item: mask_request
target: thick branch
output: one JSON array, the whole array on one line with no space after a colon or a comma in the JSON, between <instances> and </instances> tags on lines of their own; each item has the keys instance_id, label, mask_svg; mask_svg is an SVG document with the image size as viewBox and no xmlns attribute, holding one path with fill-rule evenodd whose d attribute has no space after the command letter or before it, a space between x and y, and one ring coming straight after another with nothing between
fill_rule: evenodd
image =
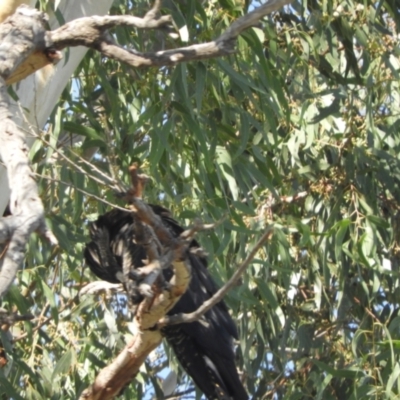
<instances>
[{"instance_id":1,"label":"thick branch","mask_svg":"<svg viewBox=\"0 0 400 400\"><path fill-rule=\"evenodd\" d=\"M254 26L265 16L291 2L293 0L271 0L235 21L220 37L213 41L170 50L147 53L142 53L133 49L127 49L117 45L106 31L112 27L121 26L131 26L142 29L158 29L170 26L171 20L168 16L155 18L156 12L149 13L143 18L128 16L112 16L83 18L71 22L48 34L55 47L60 50L68 46L84 45L99 51L106 56L135 67L172 65L187 61L213 58L231 54L234 50L235 41L242 32L250 27Z\"/></svg>"},{"instance_id":2,"label":"thick branch","mask_svg":"<svg viewBox=\"0 0 400 400\"><path fill-rule=\"evenodd\" d=\"M157 347L161 343L162 337L160 331L154 330L155 331L147 330L142 332L138 332L128 345L124 349L111 364L100 371L93 384L82 393L79 400L104 400L113 399L123 389L125 385L132 381L138 372L140 367L149 353Z\"/></svg>"},{"instance_id":3,"label":"thick branch","mask_svg":"<svg viewBox=\"0 0 400 400\"><path fill-rule=\"evenodd\" d=\"M23 132L19 130L11 117L9 99L4 80L0 79L0 155L7 168L8 180L14 184L11 185L10 208L13 216L0 220L5 229L1 235L2 242L7 239L10 241L2 260L0 275L0 298L5 295L13 281L24 257L26 243L31 233L37 229L50 238L52 242L56 244L56 239L48 230L45 225L43 205L39 197L36 183L33 178L28 158L28 150Z\"/></svg>"},{"instance_id":4,"label":"thick branch","mask_svg":"<svg viewBox=\"0 0 400 400\"><path fill-rule=\"evenodd\" d=\"M134 337L131 341L112 363L99 372L93 384L82 393L79 400L106 400L114 398L125 386L132 381L138 372L140 367L149 353L161 343L162 337L160 330L153 329L158 320L169 310L170 310L183 293L185 292L190 280L190 276L184 263L174 263L174 276L170 283L171 285L170 289L156 294L154 298L150 300L147 298L139 305L134 321L136 328L136 333Z\"/></svg>"},{"instance_id":5,"label":"thick branch","mask_svg":"<svg viewBox=\"0 0 400 400\"><path fill-rule=\"evenodd\" d=\"M108 57L135 67L142 67L174 65L182 62L220 57L233 53L236 39L244 30L256 25L265 16L291 2L293 0L271 0L237 20L219 37L213 41L170 50L145 53L140 52L134 49L127 49L115 43L112 36L108 33L109 29L120 26L130 26L140 29L172 29L172 20L170 16L159 16L160 1L156 1L155 6L142 18L134 16L98 16L86 17L74 20L51 32L45 32L43 27L36 24L27 37L28 41L27 45L23 48L8 46L7 50L12 51L20 57L21 62L4 63L3 68L0 67L0 75L4 77L8 85L19 80L48 64L57 62L62 56L55 49L61 50L69 46L84 46L95 49ZM16 14L4 23L0 30L0 40L11 32L17 32L12 22L16 16L35 19L38 15L43 21L43 15L32 9L20 6L17 10ZM22 25L29 30L29 26L33 24L28 21ZM3 42L0 46L0 60L4 46ZM33 39L31 33L35 33Z\"/></svg>"},{"instance_id":6,"label":"thick branch","mask_svg":"<svg viewBox=\"0 0 400 400\"><path fill-rule=\"evenodd\" d=\"M7 85L20 80L46 65L51 64L58 61L61 57L58 52L49 50L51 47L50 37L46 37L44 24L46 20L45 14L26 6L22 6L17 9L16 13L4 22L0 24L0 76L4 78Z\"/></svg>"}]
</instances>

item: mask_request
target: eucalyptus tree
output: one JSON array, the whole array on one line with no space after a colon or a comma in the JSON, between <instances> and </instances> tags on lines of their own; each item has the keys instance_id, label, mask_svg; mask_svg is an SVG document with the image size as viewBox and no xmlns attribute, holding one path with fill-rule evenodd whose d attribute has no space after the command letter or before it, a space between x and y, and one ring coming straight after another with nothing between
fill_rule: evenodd
<instances>
[{"instance_id":1,"label":"eucalyptus tree","mask_svg":"<svg viewBox=\"0 0 400 400\"><path fill-rule=\"evenodd\" d=\"M233 53L199 59L184 52L185 62L162 62L156 67L136 67L89 48L29 152L48 225L60 244L54 248L41 235L31 234L23 265L1 306L20 314L33 314L36 318L12 326L14 348L2 332L8 363L0 372L1 390L6 398L75 399L95 378L97 371L109 364L133 333L125 295L108 290L93 295L81 293L82 287L95 279L82 262L82 251L88 239L88 223L113 206L125 206L115 198L114 188L129 183L128 167L136 162L151 179L145 190L146 200L168 207L179 222L190 227L198 217L205 223L220 221L213 229L198 233L197 239L208 254L210 272L221 287L226 283L267 229L273 232L225 300L240 330L236 351L240 375L252 399L336 399L395 398L399 393L399 275L398 216L400 103L399 86L399 8L395 1L296 1L262 18L239 36ZM233 23L265 2L234 0L182 1L164 0L161 15L172 15L174 29L141 30L122 25L110 30L111 39L134 54L165 54L178 48L210 43L228 32ZM122 398L201 398L178 365L166 344L152 353L133 382L123 391ZM147 1L126 2L114 1L110 15L145 15L151 7Z\"/></svg>"}]
</instances>

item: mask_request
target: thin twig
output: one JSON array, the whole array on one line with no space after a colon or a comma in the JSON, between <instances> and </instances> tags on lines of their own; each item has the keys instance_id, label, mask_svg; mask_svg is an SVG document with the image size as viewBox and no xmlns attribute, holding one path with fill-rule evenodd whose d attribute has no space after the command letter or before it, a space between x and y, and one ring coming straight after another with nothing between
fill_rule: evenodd
<instances>
[{"instance_id":1,"label":"thin twig","mask_svg":"<svg viewBox=\"0 0 400 400\"><path fill-rule=\"evenodd\" d=\"M15 338L13 338L12 343L14 343L21 340L25 338L30 334L39 330L40 329L50 321L53 319L53 316L49 316L40 322L34 328L33 327L31 332L26 332ZM65 310L69 308L72 302L73 303L74 302L74 298L70 298L64 305L63 307L58 310L59 315L60 314ZM40 321L44 316L51 304L47 303L46 304L42 311L40 316L37 319Z\"/></svg>"},{"instance_id":2,"label":"thin twig","mask_svg":"<svg viewBox=\"0 0 400 400\"><path fill-rule=\"evenodd\" d=\"M278 10L287 4L291 3L291 0L270 0L256 8L252 11L233 22L230 26L217 40L218 43L224 42L228 42L232 40L237 38L241 33L249 28L256 26L262 18L271 13Z\"/></svg>"},{"instance_id":3,"label":"thin twig","mask_svg":"<svg viewBox=\"0 0 400 400\"><path fill-rule=\"evenodd\" d=\"M222 224L226 219L227 215L225 214L224 216L217 221L211 224L205 224L203 223L199 220L195 220L194 224L188 228L183 232L180 235L180 237L186 240L193 238L195 234L201 231L213 229Z\"/></svg>"},{"instance_id":4,"label":"thin twig","mask_svg":"<svg viewBox=\"0 0 400 400\"><path fill-rule=\"evenodd\" d=\"M165 396L164 395L164 400L178 400L182 398L182 396L184 396L195 392L195 388L193 387L191 387L183 391L179 392L172 393L171 395Z\"/></svg>"},{"instance_id":5,"label":"thin twig","mask_svg":"<svg viewBox=\"0 0 400 400\"><path fill-rule=\"evenodd\" d=\"M77 170L83 174L88 175L95 181L100 184L105 185L106 183L84 169L72 160L57 148L53 146L45 139L42 136L32 132L33 136L37 138L50 147L59 155ZM120 185L119 186L118 182L111 178L107 175L99 170L90 163L88 163L91 168L96 169L96 172L100 172L102 176L106 179L113 185L110 189L118 190Z\"/></svg>"},{"instance_id":6,"label":"thin twig","mask_svg":"<svg viewBox=\"0 0 400 400\"><path fill-rule=\"evenodd\" d=\"M54 146L41 135L36 133L34 128L28 119L20 103L18 103L20 112L23 117L24 121L29 128L30 134L44 143L50 148L57 154L63 158L69 163L82 173L90 176L94 180L102 184L106 184L100 180L89 172L84 170L80 166L75 163L55 146ZM98 168L92 163L88 161L75 152L69 147L69 151L82 162L88 166L109 182L109 183L114 186L110 187L114 190L120 189L123 186L114 178L109 176Z\"/></svg>"},{"instance_id":7,"label":"thin twig","mask_svg":"<svg viewBox=\"0 0 400 400\"><path fill-rule=\"evenodd\" d=\"M37 176L44 179L54 182L63 184L72 188L76 190L89 197L96 199L96 200L112 207L120 210L129 212L130 210L112 203L111 203L104 199L77 187L74 184L70 183L57 179L53 178L34 172L33 175Z\"/></svg>"},{"instance_id":8,"label":"thin twig","mask_svg":"<svg viewBox=\"0 0 400 400\"><path fill-rule=\"evenodd\" d=\"M159 321L158 326L159 329L167 325L173 325L183 323L190 323L198 320L209 310L215 305L220 302L229 290L236 285L240 278L259 250L266 241L269 240L273 232L273 225L269 225L265 232L250 252L247 257L238 268L228 282L217 291L211 298L204 302L202 306L195 311L191 313L172 315L174 316L166 316Z\"/></svg>"}]
</instances>

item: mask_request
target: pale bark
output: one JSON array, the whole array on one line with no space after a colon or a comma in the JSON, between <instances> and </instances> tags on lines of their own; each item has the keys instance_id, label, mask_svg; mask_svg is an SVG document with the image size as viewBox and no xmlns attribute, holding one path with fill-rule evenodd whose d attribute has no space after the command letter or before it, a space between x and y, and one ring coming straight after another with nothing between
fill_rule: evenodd
<instances>
[{"instance_id":1,"label":"pale bark","mask_svg":"<svg viewBox=\"0 0 400 400\"><path fill-rule=\"evenodd\" d=\"M150 296L146 297L138 306L133 320L136 332L133 338L116 358L108 365L99 372L93 383L80 396L79 400L104 400L113 399L128 384L134 379L146 357L153 350L161 343L162 337L161 331L155 328L158 322L176 303L187 290L190 280L190 267L186 260L188 243L186 239L173 237L171 232L163 225L159 216L155 215L151 208L139 198L131 197L130 199L134 209L135 217L146 229L142 230L144 243L154 242L153 237L161 244L162 249L152 249L151 254L147 252L150 264L160 264L160 271L169 268L172 263L173 276L168 285L168 289L163 289L162 280L158 279L152 284ZM165 257L166 252L171 256Z\"/></svg>"},{"instance_id":2,"label":"pale bark","mask_svg":"<svg viewBox=\"0 0 400 400\"><path fill-rule=\"evenodd\" d=\"M0 298L6 294L15 277L17 271L24 257L26 243L31 233L37 229L45 235L55 244L56 240L46 227L44 219L44 211L42 203L39 197L36 183L33 178L28 157L28 148L25 141L25 136L12 119L10 103L10 97L7 92L5 80L9 78L26 59L36 51L43 51L46 45L43 39L43 14L29 7L21 13L8 18L0 27L0 59L6 60L0 64L0 155L7 168L8 181L13 183L10 199L10 209L13 216L1 219L2 228L3 238L2 242L8 242L5 252L1 260L0 285ZM9 34L10 29L16 29L18 37Z\"/></svg>"},{"instance_id":3,"label":"pale bark","mask_svg":"<svg viewBox=\"0 0 400 400\"><path fill-rule=\"evenodd\" d=\"M80 46L69 49L68 61L64 59L54 67L53 71L46 69L43 71L40 70L13 86L19 99L18 103L10 99L10 105L12 113L12 118L25 133L28 147L31 147L35 139L32 129L36 135L42 129L46 122L62 92L88 49ZM59 9L63 16L65 21L68 22L78 18L93 15L103 15L107 13L113 1L109 0L95 1L97 0L63 0L60 4ZM4 167L0 165L0 216L9 202L10 195L10 191L7 178L7 173ZM49 17L49 24L52 29L56 29L59 25L57 20L54 15Z\"/></svg>"}]
</instances>

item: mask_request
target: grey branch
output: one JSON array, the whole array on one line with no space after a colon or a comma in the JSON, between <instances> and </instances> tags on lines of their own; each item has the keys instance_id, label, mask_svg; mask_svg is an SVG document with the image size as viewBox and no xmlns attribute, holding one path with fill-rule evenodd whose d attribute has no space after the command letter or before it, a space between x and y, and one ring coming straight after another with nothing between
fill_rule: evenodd
<instances>
[{"instance_id":1,"label":"grey branch","mask_svg":"<svg viewBox=\"0 0 400 400\"><path fill-rule=\"evenodd\" d=\"M262 5L261 5L246 15L233 22L229 28L217 39L217 42L222 43L231 41L235 39L245 30L252 27L256 26L259 21L267 15L271 14L271 13L280 9L285 5L290 4L293 0L269 0Z\"/></svg>"},{"instance_id":2,"label":"grey branch","mask_svg":"<svg viewBox=\"0 0 400 400\"><path fill-rule=\"evenodd\" d=\"M0 84L0 155L7 169L8 180L11 184L10 207L12 216L0 219L0 242L5 245L0 256L0 299L5 295L13 281L25 255L25 246L32 231L39 231L54 244L58 243L56 239L46 226L44 218L44 210L28 159L28 148L25 141L25 135L14 122L10 111L10 101L5 82L27 59L31 54L44 49L49 44L45 42L44 33L44 15L36 10L21 7L16 14L0 26ZM9 34L13 28L19 35Z\"/></svg>"},{"instance_id":3,"label":"grey branch","mask_svg":"<svg viewBox=\"0 0 400 400\"><path fill-rule=\"evenodd\" d=\"M260 20L267 15L289 3L293 0L270 0L234 22L221 36L210 42L162 51L148 52L140 52L134 49L128 49L117 44L107 30L120 26L127 26L139 29L161 29L171 32L173 28L173 22L171 16L159 16L161 0L157 0L152 8L143 18L125 15L121 16L96 16L80 18L70 22L53 31L45 31L43 25L44 15L33 9L21 6L17 10L16 14L0 25L0 53L7 54L0 68L0 75L9 83L17 81L32 73L36 70L48 64L57 62L61 57L61 53L57 51L70 46L85 46L96 50L108 57L135 67L142 67L174 65L182 62L220 57L233 53L236 40L241 33L250 27L257 26ZM12 32L25 32L29 35L18 35L17 41ZM14 26L18 18L24 20L22 24L18 19L18 27ZM29 42L23 47L22 44L27 38ZM11 36L15 41L6 40ZM38 25L38 15L40 20ZM33 22L29 23L30 18Z\"/></svg>"},{"instance_id":4,"label":"grey branch","mask_svg":"<svg viewBox=\"0 0 400 400\"><path fill-rule=\"evenodd\" d=\"M11 184L10 208L13 215L0 220L0 242L10 241L1 259L0 282L0 298L5 295L13 281L24 257L26 244L30 235L34 231L40 231L53 243L57 243L56 239L47 228L45 223L43 206L38 194L38 190L28 161L28 149L25 142L24 134L15 124L9 111L9 100L4 79L0 79L0 155L7 168L8 180Z\"/></svg>"},{"instance_id":5,"label":"grey branch","mask_svg":"<svg viewBox=\"0 0 400 400\"><path fill-rule=\"evenodd\" d=\"M189 240L193 239L196 234L197 233L202 231L214 229L225 221L227 216L225 214L224 216L214 223L210 224L205 224L200 221L202 220L197 219L195 220L193 225L180 234L180 238L184 239L187 241L191 241Z\"/></svg>"},{"instance_id":6,"label":"grey branch","mask_svg":"<svg viewBox=\"0 0 400 400\"><path fill-rule=\"evenodd\" d=\"M257 25L262 18L289 3L293 0L271 0L235 21L220 37L213 41L169 50L145 53L132 49L127 49L116 44L106 30L118 26L129 26L141 29L171 29L172 19L168 16L157 17L160 1L157 1L152 10L148 12L144 18L129 16L110 16L81 18L66 24L60 28L47 34L54 47L60 50L68 46L74 46L83 45L99 51L106 56L135 67L143 67L172 65L187 61L213 58L228 55L234 52L235 41L240 34L247 29Z\"/></svg>"},{"instance_id":7,"label":"grey branch","mask_svg":"<svg viewBox=\"0 0 400 400\"><path fill-rule=\"evenodd\" d=\"M113 36L109 34L108 30L119 26L127 26L139 29L161 29L171 32L173 28L173 22L171 16L159 16L161 0L157 0L154 6L143 18L125 15L121 16L96 16L80 18L70 22L53 31L45 31L44 27L36 24L34 29L30 30L35 34L26 37L32 38L26 47L20 47L20 38L15 41L16 45L11 46L6 40L2 41L10 32L18 32L13 24L18 13L18 18L36 18L36 13L40 15L43 21L43 15L28 7L19 7L16 14L0 26L0 53L8 51L14 57L4 57L5 61L1 67L0 75L9 83L19 80L45 65L57 62L61 57L61 53L57 51L70 46L85 46L101 52L105 56L135 67L144 67L174 65L182 62L220 57L232 54L235 50L235 43L238 36L247 29L257 25L262 18L292 1L293 0L270 0L234 22L221 36L210 42L192 45L175 49L144 53L132 48L128 49L115 43ZM30 24L26 22L20 26L29 31ZM14 56L24 61L15 63Z\"/></svg>"}]
</instances>

